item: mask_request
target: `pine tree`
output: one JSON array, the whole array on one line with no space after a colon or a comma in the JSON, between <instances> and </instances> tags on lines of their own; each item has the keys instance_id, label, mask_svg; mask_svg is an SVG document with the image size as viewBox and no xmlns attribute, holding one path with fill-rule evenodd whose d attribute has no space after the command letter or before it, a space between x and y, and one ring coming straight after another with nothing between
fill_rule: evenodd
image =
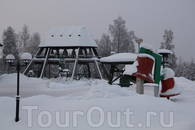
<instances>
[{"instance_id":1,"label":"pine tree","mask_svg":"<svg viewBox=\"0 0 195 130\"><path fill-rule=\"evenodd\" d=\"M18 50L16 45L17 39L17 35L12 27L9 26L6 30L4 30L2 37L4 46L3 49L3 66L4 70L7 70L6 57L8 54L13 54L15 57L16 59L18 56Z\"/></svg>"},{"instance_id":2,"label":"pine tree","mask_svg":"<svg viewBox=\"0 0 195 130\"><path fill-rule=\"evenodd\" d=\"M111 49L111 43L110 36L105 34L103 34L101 39L100 40L98 44L98 51L100 55L100 56L105 57L110 55Z\"/></svg>"}]
</instances>

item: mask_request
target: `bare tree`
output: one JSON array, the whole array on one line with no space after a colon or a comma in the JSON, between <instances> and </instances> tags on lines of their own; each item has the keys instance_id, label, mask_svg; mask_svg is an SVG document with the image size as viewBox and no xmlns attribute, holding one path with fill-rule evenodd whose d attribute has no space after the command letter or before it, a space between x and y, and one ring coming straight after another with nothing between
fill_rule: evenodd
<instances>
[{"instance_id":1,"label":"bare tree","mask_svg":"<svg viewBox=\"0 0 195 130\"><path fill-rule=\"evenodd\" d=\"M31 53L32 56L34 56L38 50L38 47L41 41L40 35L39 32L36 32L35 34L34 32L30 38L29 43L27 46L26 52L27 50L27 52Z\"/></svg>"},{"instance_id":2,"label":"bare tree","mask_svg":"<svg viewBox=\"0 0 195 130\"><path fill-rule=\"evenodd\" d=\"M23 28L21 29L23 30L19 32L18 37L18 47L20 54L20 55L25 52L26 52L26 49L30 39L29 27L28 26L24 24Z\"/></svg>"},{"instance_id":3,"label":"bare tree","mask_svg":"<svg viewBox=\"0 0 195 130\"><path fill-rule=\"evenodd\" d=\"M123 52L135 52L135 50L132 39L132 34L135 34L131 31L132 32L128 32L127 27L126 29L125 22L126 24L125 19L124 21L120 15L118 18L114 20L114 24L112 26L110 23L109 28L109 34L110 32L112 39L113 37L112 44L112 50L118 52L118 53Z\"/></svg>"}]
</instances>

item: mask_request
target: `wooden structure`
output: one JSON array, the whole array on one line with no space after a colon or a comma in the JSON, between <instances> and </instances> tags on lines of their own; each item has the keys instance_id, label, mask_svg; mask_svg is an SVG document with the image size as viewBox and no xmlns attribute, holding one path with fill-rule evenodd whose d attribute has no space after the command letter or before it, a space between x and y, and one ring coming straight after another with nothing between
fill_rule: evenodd
<instances>
[{"instance_id":1,"label":"wooden structure","mask_svg":"<svg viewBox=\"0 0 195 130\"><path fill-rule=\"evenodd\" d=\"M110 56L101 58L100 61L103 64L109 64L111 66L109 74L107 75L109 82L107 82L111 85L117 80L123 76L124 76L123 73L126 70L122 69L121 69L117 66L122 65L129 65L133 64L137 57L137 54L131 53L116 53L118 54L114 54ZM131 76L126 76L133 82L135 82L135 77ZM115 78L114 79L114 75L115 73L119 73L119 76ZM117 85L124 85L120 83L120 84Z\"/></svg>"},{"instance_id":2,"label":"wooden structure","mask_svg":"<svg viewBox=\"0 0 195 130\"><path fill-rule=\"evenodd\" d=\"M59 64L60 58L64 58L65 62L65 64L68 63L74 63L71 79L75 78L74 77L79 64L83 64L87 66L88 68L88 73L89 77L91 77L89 65L89 63L94 63L95 65L100 79L102 79L102 77L99 66L99 59L100 57L98 53L95 48L97 48L97 45L89 32L86 27L80 26L72 27L55 27L51 28L39 46L39 49L34 57L30 63L27 67L24 72L25 75L27 75L30 69L36 64L40 64L41 66L40 73L37 77L43 78L46 66L52 64Z\"/></svg>"}]
</instances>

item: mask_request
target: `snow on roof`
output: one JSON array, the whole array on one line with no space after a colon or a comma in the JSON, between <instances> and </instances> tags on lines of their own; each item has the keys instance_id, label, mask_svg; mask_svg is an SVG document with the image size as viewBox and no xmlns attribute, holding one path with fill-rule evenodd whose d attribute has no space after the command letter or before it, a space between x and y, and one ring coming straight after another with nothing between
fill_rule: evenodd
<instances>
[{"instance_id":1,"label":"snow on roof","mask_svg":"<svg viewBox=\"0 0 195 130\"><path fill-rule=\"evenodd\" d=\"M0 46L3 46L3 43L0 39Z\"/></svg>"},{"instance_id":2,"label":"snow on roof","mask_svg":"<svg viewBox=\"0 0 195 130\"><path fill-rule=\"evenodd\" d=\"M153 48L154 47L148 44L145 43L141 44L140 48L141 47L142 47L149 50L154 52L155 49Z\"/></svg>"},{"instance_id":3,"label":"snow on roof","mask_svg":"<svg viewBox=\"0 0 195 130\"><path fill-rule=\"evenodd\" d=\"M158 52L156 53L160 54L161 52L161 54L164 53L172 54L174 53L170 50L164 49L160 49L156 51Z\"/></svg>"},{"instance_id":4,"label":"snow on roof","mask_svg":"<svg viewBox=\"0 0 195 130\"><path fill-rule=\"evenodd\" d=\"M14 55L10 54L9 53L6 57L7 60L15 60L15 59Z\"/></svg>"},{"instance_id":5,"label":"snow on roof","mask_svg":"<svg viewBox=\"0 0 195 130\"><path fill-rule=\"evenodd\" d=\"M97 47L97 45L95 41L94 40L86 27L82 26L74 26L70 27L52 27L46 35L45 37L40 44L39 47Z\"/></svg>"},{"instance_id":6,"label":"snow on roof","mask_svg":"<svg viewBox=\"0 0 195 130\"><path fill-rule=\"evenodd\" d=\"M137 54L131 53L119 53L106 57L104 57L100 59L100 62L122 62L135 61L137 57Z\"/></svg>"},{"instance_id":7,"label":"snow on roof","mask_svg":"<svg viewBox=\"0 0 195 130\"><path fill-rule=\"evenodd\" d=\"M141 58L146 57L152 59L154 62L155 60L156 59L152 56L148 54L144 54L142 53L137 55L139 56L137 57L143 57Z\"/></svg>"},{"instance_id":8,"label":"snow on roof","mask_svg":"<svg viewBox=\"0 0 195 130\"><path fill-rule=\"evenodd\" d=\"M32 55L29 53L23 53L22 55L22 59L27 59L31 60L32 59Z\"/></svg>"}]
</instances>

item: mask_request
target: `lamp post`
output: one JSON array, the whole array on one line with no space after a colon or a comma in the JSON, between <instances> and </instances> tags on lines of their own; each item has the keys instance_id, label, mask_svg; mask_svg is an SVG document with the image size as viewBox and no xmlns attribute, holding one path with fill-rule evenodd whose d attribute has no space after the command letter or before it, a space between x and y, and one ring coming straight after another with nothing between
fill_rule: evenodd
<instances>
[{"instance_id":1,"label":"lamp post","mask_svg":"<svg viewBox=\"0 0 195 130\"><path fill-rule=\"evenodd\" d=\"M26 53L22 54L22 61L26 64L24 65L20 65L19 58L17 64L15 65L11 64L14 62L15 58L12 54L7 55L6 58L6 62L8 62L10 67L13 66L15 66L17 71L17 88L16 103L16 111L15 122L18 122L19 120L19 105L20 101L19 86L19 76L20 68L21 66L25 66L29 63L32 58L31 54L29 53Z\"/></svg>"},{"instance_id":2,"label":"lamp post","mask_svg":"<svg viewBox=\"0 0 195 130\"><path fill-rule=\"evenodd\" d=\"M136 80L136 92L140 94L144 94L144 88L143 83L144 85L144 80L140 78L137 77ZM140 44L141 42L142 44L143 40L144 39L138 38L136 39L135 40L137 44L138 42L138 52L139 54Z\"/></svg>"},{"instance_id":3,"label":"lamp post","mask_svg":"<svg viewBox=\"0 0 195 130\"><path fill-rule=\"evenodd\" d=\"M138 38L134 41L136 41L137 44L138 42L138 53L140 48L140 43L144 42L143 41L143 39L139 38Z\"/></svg>"}]
</instances>

